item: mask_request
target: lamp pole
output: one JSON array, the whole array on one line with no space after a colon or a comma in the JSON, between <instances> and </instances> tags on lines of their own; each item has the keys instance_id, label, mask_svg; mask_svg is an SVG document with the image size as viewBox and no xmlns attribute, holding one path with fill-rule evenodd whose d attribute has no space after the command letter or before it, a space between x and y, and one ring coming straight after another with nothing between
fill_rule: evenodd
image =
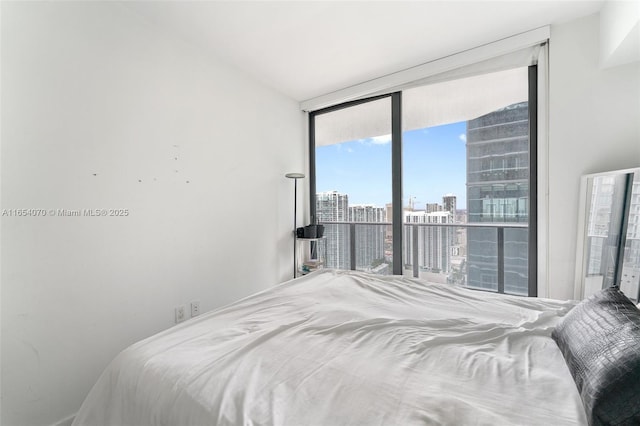
<instances>
[{"instance_id":1,"label":"lamp pole","mask_svg":"<svg viewBox=\"0 0 640 426\"><path fill-rule=\"evenodd\" d=\"M297 219L297 180L305 177L305 175L301 173L288 173L284 176L294 180L294 216L293 239L293 278L296 278L297 274L296 259L297 261L296 254L296 241Z\"/></svg>"}]
</instances>

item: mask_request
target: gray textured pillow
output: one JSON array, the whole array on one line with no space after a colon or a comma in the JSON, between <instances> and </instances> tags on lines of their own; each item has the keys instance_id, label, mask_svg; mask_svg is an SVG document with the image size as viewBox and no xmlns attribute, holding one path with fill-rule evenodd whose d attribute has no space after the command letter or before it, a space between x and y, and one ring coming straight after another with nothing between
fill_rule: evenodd
<instances>
[{"instance_id":1,"label":"gray textured pillow","mask_svg":"<svg viewBox=\"0 0 640 426\"><path fill-rule=\"evenodd\" d=\"M581 396L590 425L640 425L640 311L617 287L604 289L582 302L571 310L554 330L552 336L561 350Z\"/></svg>"}]
</instances>

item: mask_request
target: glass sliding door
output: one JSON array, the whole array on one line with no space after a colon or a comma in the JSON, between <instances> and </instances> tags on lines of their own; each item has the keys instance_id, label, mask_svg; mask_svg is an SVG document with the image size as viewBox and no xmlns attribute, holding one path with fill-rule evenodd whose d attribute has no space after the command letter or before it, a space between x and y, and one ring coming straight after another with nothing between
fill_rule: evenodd
<instances>
[{"instance_id":1,"label":"glass sliding door","mask_svg":"<svg viewBox=\"0 0 640 426\"><path fill-rule=\"evenodd\" d=\"M393 253L391 221L392 184L391 97L385 96L335 109L317 112L313 115L315 170L315 202L312 208L312 219L324 225L327 242L326 264L329 268L352 269L381 274L390 274L392 270Z\"/></svg>"},{"instance_id":2,"label":"glass sliding door","mask_svg":"<svg viewBox=\"0 0 640 426\"><path fill-rule=\"evenodd\" d=\"M403 92L403 154L405 222L405 272L443 283L455 283L486 290L528 295L529 289L528 277L530 176L529 68L523 67L408 89Z\"/></svg>"}]
</instances>

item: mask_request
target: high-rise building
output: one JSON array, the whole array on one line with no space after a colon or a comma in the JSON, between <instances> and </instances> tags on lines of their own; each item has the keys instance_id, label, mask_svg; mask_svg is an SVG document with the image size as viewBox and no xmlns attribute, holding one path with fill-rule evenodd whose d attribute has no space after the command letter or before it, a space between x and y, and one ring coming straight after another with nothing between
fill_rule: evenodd
<instances>
[{"instance_id":1,"label":"high-rise building","mask_svg":"<svg viewBox=\"0 0 640 426\"><path fill-rule=\"evenodd\" d=\"M413 239L415 234L412 231L412 227L405 227L404 244L404 251L403 255L406 264L413 264L417 260L420 269L447 275L450 272L452 247L454 231L453 227L443 226L418 226L418 259L414 259L413 254ZM447 211L428 212L424 211L404 211L405 223L428 224L453 224L453 216Z\"/></svg>"},{"instance_id":2,"label":"high-rise building","mask_svg":"<svg viewBox=\"0 0 640 426\"><path fill-rule=\"evenodd\" d=\"M456 223L457 221L457 215L456 211L457 207L457 198L455 195L451 194L447 194L443 196L443 210L446 211L450 212L453 218L453 222Z\"/></svg>"},{"instance_id":3,"label":"high-rise building","mask_svg":"<svg viewBox=\"0 0 640 426\"><path fill-rule=\"evenodd\" d=\"M385 240L386 226L372 225L358 225L355 229L355 235L356 239L355 243L356 265L357 270L371 271L385 262ZM386 223L386 209L383 207L377 207L373 205L354 205L348 207L349 217L350 222Z\"/></svg>"},{"instance_id":4,"label":"high-rise building","mask_svg":"<svg viewBox=\"0 0 640 426\"><path fill-rule=\"evenodd\" d=\"M529 215L529 139L528 102L522 102L500 109L467 122L467 223L500 223L517 222L528 223ZM469 228L467 232L467 286L497 290L498 285L497 268L497 233L495 228ZM526 295L528 291L528 227L517 229L506 229L504 235L505 244L504 275L505 292Z\"/></svg>"},{"instance_id":5,"label":"high-rise building","mask_svg":"<svg viewBox=\"0 0 640 426\"><path fill-rule=\"evenodd\" d=\"M348 216L350 222L369 222L382 223L386 221L386 209L383 207L377 207L373 205L369 204L363 204L361 205L352 205L348 206Z\"/></svg>"},{"instance_id":6,"label":"high-rise building","mask_svg":"<svg viewBox=\"0 0 640 426\"><path fill-rule=\"evenodd\" d=\"M350 269L349 254L349 232L348 225L340 224L330 224L330 222L347 222L349 218L348 203L348 195L334 191L329 191L316 194L316 213L317 221L324 224L325 228L324 235L326 238L326 264L327 268L346 269Z\"/></svg>"},{"instance_id":7,"label":"high-rise building","mask_svg":"<svg viewBox=\"0 0 640 426\"><path fill-rule=\"evenodd\" d=\"M428 213L438 212L443 210L443 208L440 204L436 203L426 203L425 207L425 211Z\"/></svg>"}]
</instances>

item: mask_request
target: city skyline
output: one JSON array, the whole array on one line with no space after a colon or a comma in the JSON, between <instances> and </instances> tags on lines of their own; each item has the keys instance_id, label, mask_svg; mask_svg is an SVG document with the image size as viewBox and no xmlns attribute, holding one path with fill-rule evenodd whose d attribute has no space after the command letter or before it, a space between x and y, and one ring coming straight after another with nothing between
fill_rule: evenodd
<instances>
[{"instance_id":1,"label":"city skyline","mask_svg":"<svg viewBox=\"0 0 640 426\"><path fill-rule=\"evenodd\" d=\"M443 194L438 202L433 202L427 203L422 206L414 206L410 203L402 207L404 212L423 212L428 213L446 211L450 211L454 219L457 211L460 214L466 214L466 209L457 208L456 195L450 193L448 194ZM350 201L350 194L340 191L333 190L329 191L319 191L315 193L316 199L322 199L328 196L335 196L344 198L344 206L349 209L354 208L370 208L383 210L392 206L392 203L387 203L382 206L371 203L355 203ZM359 221L351 219L351 213L347 213L348 221ZM385 214L385 218L388 219L389 214ZM380 222L380 220L374 220L374 222ZM317 219L322 222L321 218Z\"/></svg>"}]
</instances>

